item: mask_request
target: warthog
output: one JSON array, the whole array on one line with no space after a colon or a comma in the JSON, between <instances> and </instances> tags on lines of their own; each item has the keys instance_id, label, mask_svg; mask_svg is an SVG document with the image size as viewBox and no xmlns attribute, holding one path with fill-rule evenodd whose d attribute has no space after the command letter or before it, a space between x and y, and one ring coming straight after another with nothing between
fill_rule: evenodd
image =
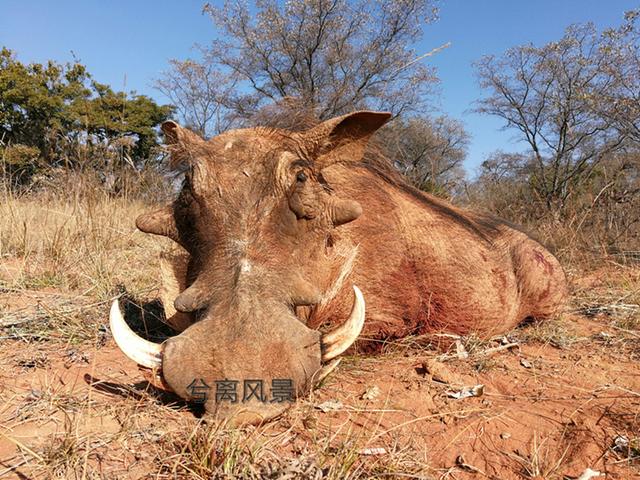
<instances>
[{"instance_id":1,"label":"warthog","mask_svg":"<svg viewBox=\"0 0 640 480\"><path fill-rule=\"evenodd\" d=\"M566 295L565 275L556 258L526 234L500 221L464 211L407 185L387 164L368 160L363 156L370 136L390 118L388 113L361 111L335 118L300 133L262 127L229 131L208 141L170 121L161 126L171 152L173 165L187 169L182 189L174 203L136 219L141 231L170 237L186 251L184 263L175 260L165 297L175 301L168 308L170 322L182 332L159 345L137 337L125 324L116 301L111 310L111 326L116 341L125 354L143 366L154 368L156 382L187 400L203 400L207 411L237 422L253 422L274 417L286 409L288 397L304 395L336 365L340 356L360 336L357 346L371 351L383 341L426 332L474 333L486 337L510 330L526 318L542 319L555 313ZM206 399L201 389L206 387L211 389Z\"/></svg>"}]
</instances>

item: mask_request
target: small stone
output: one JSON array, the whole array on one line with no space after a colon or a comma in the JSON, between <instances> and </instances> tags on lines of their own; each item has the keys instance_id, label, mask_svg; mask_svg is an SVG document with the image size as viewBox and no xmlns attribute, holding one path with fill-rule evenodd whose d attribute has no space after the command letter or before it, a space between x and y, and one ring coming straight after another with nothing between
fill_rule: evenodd
<instances>
[{"instance_id":1,"label":"small stone","mask_svg":"<svg viewBox=\"0 0 640 480\"><path fill-rule=\"evenodd\" d=\"M600 471L593 470L590 468L586 468L584 472L579 476L577 480L589 480L593 478L599 477L603 475Z\"/></svg>"},{"instance_id":2,"label":"small stone","mask_svg":"<svg viewBox=\"0 0 640 480\"><path fill-rule=\"evenodd\" d=\"M459 339L455 341L456 349L456 354L459 359L463 360L468 358L469 357L469 353L467 352L465 347Z\"/></svg>"},{"instance_id":3,"label":"small stone","mask_svg":"<svg viewBox=\"0 0 640 480\"><path fill-rule=\"evenodd\" d=\"M379 387L374 385L375 386L369 387L367 388L365 392L361 395L361 399L366 400L373 400L379 396L380 392L380 391Z\"/></svg>"},{"instance_id":4,"label":"small stone","mask_svg":"<svg viewBox=\"0 0 640 480\"><path fill-rule=\"evenodd\" d=\"M533 365L531 362L524 358L521 358L520 360L520 364L525 368L529 369L533 367Z\"/></svg>"},{"instance_id":5,"label":"small stone","mask_svg":"<svg viewBox=\"0 0 640 480\"><path fill-rule=\"evenodd\" d=\"M374 447L372 448L365 448L358 451L359 454L364 455L370 456L373 455L383 455L387 453L386 449L382 447Z\"/></svg>"},{"instance_id":6,"label":"small stone","mask_svg":"<svg viewBox=\"0 0 640 480\"><path fill-rule=\"evenodd\" d=\"M422 364L424 368L431 376L433 381L449 384L455 384L460 385L464 383L460 377L453 372L444 364L433 359L429 359Z\"/></svg>"},{"instance_id":7,"label":"small stone","mask_svg":"<svg viewBox=\"0 0 640 480\"><path fill-rule=\"evenodd\" d=\"M332 411L339 410L343 408L343 404L339 401L338 400L332 401L333 400L329 400L317 405L316 404L316 408L320 410L324 413L326 413Z\"/></svg>"}]
</instances>

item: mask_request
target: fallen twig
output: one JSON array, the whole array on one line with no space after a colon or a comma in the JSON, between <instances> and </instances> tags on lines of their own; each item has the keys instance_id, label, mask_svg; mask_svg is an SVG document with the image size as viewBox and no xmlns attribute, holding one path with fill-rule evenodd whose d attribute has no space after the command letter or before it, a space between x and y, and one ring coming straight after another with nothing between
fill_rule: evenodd
<instances>
[{"instance_id":1,"label":"fallen twig","mask_svg":"<svg viewBox=\"0 0 640 480\"><path fill-rule=\"evenodd\" d=\"M11 317L0 321L0 328L5 328L19 325L37 320L42 319L36 315L30 315L22 317L18 316L14 316L12 319Z\"/></svg>"},{"instance_id":2,"label":"fallen twig","mask_svg":"<svg viewBox=\"0 0 640 480\"><path fill-rule=\"evenodd\" d=\"M520 343L514 342L488 349L470 354L468 358L481 358L488 357L505 350L509 350L516 347L520 347ZM456 358L460 358L459 351L454 354L444 354L437 357L437 361L441 361Z\"/></svg>"},{"instance_id":3,"label":"fallen twig","mask_svg":"<svg viewBox=\"0 0 640 480\"><path fill-rule=\"evenodd\" d=\"M510 343L496 347L487 349L483 351L474 354L471 356L478 357L482 357L494 355L494 354L505 350L509 350L516 347L519 347L519 343L515 342Z\"/></svg>"},{"instance_id":4,"label":"fallen twig","mask_svg":"<svg viewBox=\"0 0 640 480\"><path fill-rule=\"evenodd\" d=\"M4 470L0 471L0 478L1 478L8 473L22 466L27 463L27 459L23 459L23 460L14 465L10 466Z\"/></svg>"}]
</instances>

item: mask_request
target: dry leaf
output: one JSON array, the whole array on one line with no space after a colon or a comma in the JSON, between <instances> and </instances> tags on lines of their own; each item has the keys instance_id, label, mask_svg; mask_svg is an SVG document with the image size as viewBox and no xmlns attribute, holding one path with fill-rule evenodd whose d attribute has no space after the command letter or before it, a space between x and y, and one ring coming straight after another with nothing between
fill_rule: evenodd
<instances>
[{"instance_id":1,"label":"dry leaf","mask_svg":"<svg viewBox=\"0 0 640 480\"><path fill-rule=\"evenodd\" d=\"M361 399L366 400L373 400L379 396L380 392L380 391L379 387L374 385L375 386L370 387L369 386L363 394L362 393Z\"/></svg>"},{"instance_id":2,"label":"dry leaf","mask_svg":"<svg viewBox=\"0 0 640 480\"><path fill-rule=\"evenodd\" d=\"M317 405L315 407L325 413L332 411L339 410L343 408L343 404L339 401L338 400L332 401L334 400L329 400Z\"/></svg>"},{"instance_id":3,"label":"dry leaf","mask_svg":"<svg viewBox=\"0 0 640 480\"><path fill-rule=\"evenodd\" d=\"M383 455L387 453L386 449L382 447L374 447L372 448L365 448L358 451L359 454L366 455Z\"/></svg>"},{"instance_id":4,"label":"dry leaf","mask_svg":"<svg viewBox=\"0 0 640 480\"><path fill-rule=\"evenodd\" d=\"M458 391L447 391L446 393L449 397L457 399L462 399L472 397L478 397L482 395L484 390L484 385L480 384L470 387L465 387Z\"/></svg>"}]
</instances>

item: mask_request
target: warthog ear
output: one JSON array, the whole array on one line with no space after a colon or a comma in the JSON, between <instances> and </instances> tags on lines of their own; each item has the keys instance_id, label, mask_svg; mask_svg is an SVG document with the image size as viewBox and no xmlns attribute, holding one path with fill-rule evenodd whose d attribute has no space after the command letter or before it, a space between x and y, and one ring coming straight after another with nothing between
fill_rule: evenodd
<instances>
[{"instance_id":1,"label":"warthog ear","mask_svg":"<svg viewBox=\"0 0 640 480\"><path fill-rule=\"evenodd\" d=\"M185 143L192 142L197 143L205 141L201 137L192 131L179 125L178 123L171 121L166 121L161 124L161 129L165 137L167 145L174 145L180 143Z\"/></svg>"},{"instance_id":2,"label":"warthog ear","mask_svg":"<svg viewBox=\"0 0 640 480\"><path fill-rule=\"evenodd\" d=\"M306 140L313 143L313 148L317 156L315 163L317 167L321 169L340 161L356 162L361 160L371 135L387 122L391 116L390 112L358 111L329 120L311 129L304 134Z\"/></svg>"},{"instance_id":3,"label":"warthog ear","mask_svg":"<svg viewBox=\"0 0 640 480\"><path fill-rule=\"evenodd\" d=\"M169 149L172 155L171 163L171 167L175 168L183 162L189 163L194 154L198 151L198 147L202 147L207 142L197 134L173 121L166 121L161 124L161 129L165 137L165 142Z\"/></svg>"}]
</instances>

